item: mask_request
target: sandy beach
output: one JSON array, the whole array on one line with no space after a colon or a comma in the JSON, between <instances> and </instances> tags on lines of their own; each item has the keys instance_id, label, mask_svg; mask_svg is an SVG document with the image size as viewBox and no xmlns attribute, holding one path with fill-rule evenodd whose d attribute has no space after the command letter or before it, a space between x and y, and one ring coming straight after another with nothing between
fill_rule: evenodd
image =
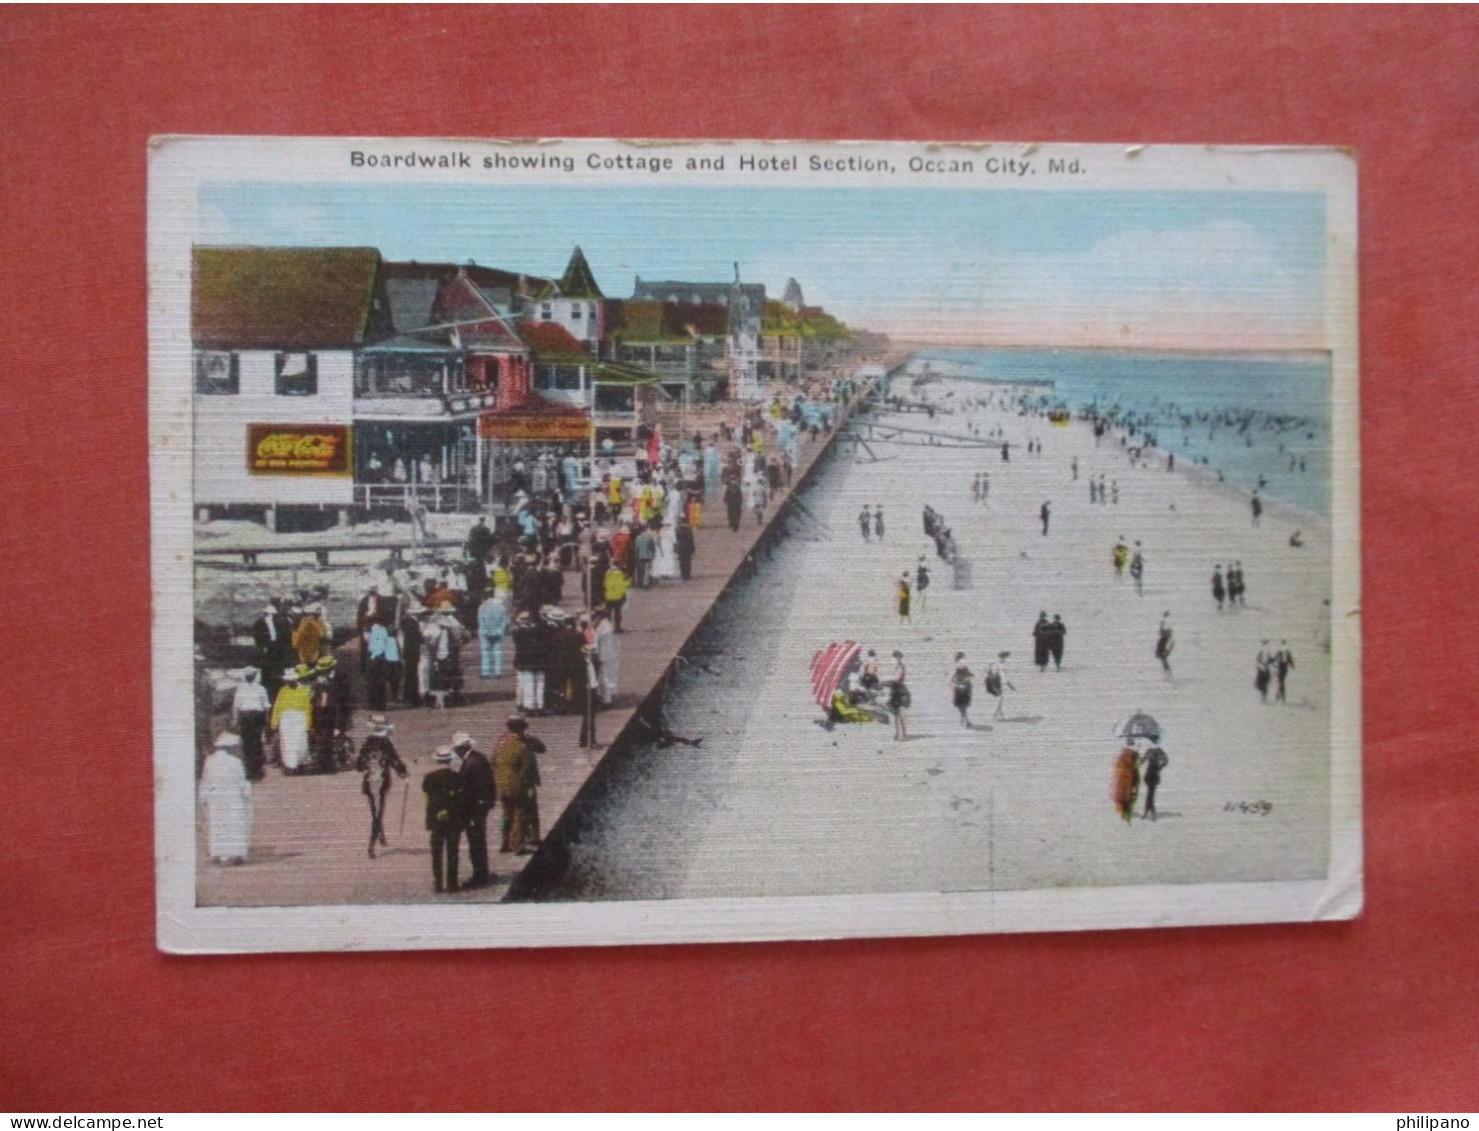
<instances>
[{"instance_id":1,"label":"sandy beach","mask_svg":"<svg viewBox=\"0 0 1479 1131\"><path fill-rule=\"evenodd\" d=\"M893 390L938 406L932 429L963 438L1003 429L1011 462L998 449L874 443L878 461L842 450L804 499L811 514L755 580L729 593L667 708L673 729L704 735L704 746L639 750L579 845L563 898L689 898L1057 888L1313 879L1326 874L1330 837L1329 533L1325 520L1268 501L1259 527L1252 524L1247 494L1188 469L1134 467L1117 434L1096 440L1087 423L1058 427L1003 406L1000 387L953 379L913 389L901 378ZM877 651L886 679L894 649L903 651L913 700L906 743L881 724L818 727L807 668L816 649L849 638ZM1121 821L1108 795L1121 722L1138 710L1158 719L1169 760L1158 795L1159 821ZM1252 682L1262 641L1286 641L1296 660L1286 704L1261 704ZM971 587L957 590L921 526L926 504L943 514L972 570ZM1040 611L1061 615L1069 629L1062 672L1034 667L1032 629ZM1248 588L1246 609L1219 612L1209 589L1213 565L1242 561ZM906 624L894 612L894 584L924 556L934 581ZM947 684L959 650L976 676L971 730L961 727ZM1118 537L1143 544L1144 595L1114 573L1110 554ZM987 662L1010 650L1004 720L980 685ZM1170 679L1153 654L1158 625L1168 611L1177 636ZM886 536L863 541L856 518L862 506L884 506ZM1088 480L1101 474L1119 485L1119 503L1090 504ZM971 481L987 471L992 485L985 505L971 502ZM876 422L925 427L924 414L882 415ZM994 393L993 406L959 412L962 402ZM1050 532L1043 536L1038 508L1051 501Z\"/></svg>"}]
</instances>

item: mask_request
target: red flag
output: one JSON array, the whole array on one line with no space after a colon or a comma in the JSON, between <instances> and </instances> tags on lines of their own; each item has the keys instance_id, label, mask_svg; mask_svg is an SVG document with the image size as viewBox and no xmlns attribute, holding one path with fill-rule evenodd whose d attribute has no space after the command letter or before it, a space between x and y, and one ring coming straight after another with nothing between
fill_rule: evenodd
<instances>
[{"instance_id":1,"label":"red flag","mask_svg":"<svg viewBox=\"0 0 1479 1131\"><path fill-rule=\"evenodd\" d=\"M660 466L661 442L660 425L654 425L648 444L648 456L649 462L654 469Z\"/></svg>"}]
</instances>

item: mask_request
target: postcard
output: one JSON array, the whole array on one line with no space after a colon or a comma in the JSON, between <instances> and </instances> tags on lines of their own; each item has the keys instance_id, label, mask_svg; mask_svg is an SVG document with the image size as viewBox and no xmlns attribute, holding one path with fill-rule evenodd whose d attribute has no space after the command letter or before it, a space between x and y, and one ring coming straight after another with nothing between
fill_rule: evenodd
<instances>
[{"instance_id":1,"label":"postcard","mask_svg":"<svg viewBox=\"0 0 1479 1131\"><path fill-rule=\"evenodd\" d=\"M158 945L175 953L632 944L1135 928L1350 919L1362 906L1356 165L1337 149L954 143L167 137L151 144L148 225Z\"/></svg>"}]
</instances>

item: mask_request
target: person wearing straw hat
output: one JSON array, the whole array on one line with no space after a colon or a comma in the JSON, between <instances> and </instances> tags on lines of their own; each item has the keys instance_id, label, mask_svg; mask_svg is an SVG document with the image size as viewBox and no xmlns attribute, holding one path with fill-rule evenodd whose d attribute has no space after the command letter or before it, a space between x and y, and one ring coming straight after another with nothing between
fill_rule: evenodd
<instances>
[{"instance_id":1,"label":"person wearing straw hat","mask_svg":"<svg viewBox=\"0 0 1479 1131\"><path fill-rule=\"evenodd\" d=\"M320 656L311 674L313 702L311 728L315 768L318 773L335 773L339 769L338 744L345 739L352 715L348 678L333 655L325 654Z\"/></svg>"},{"instance_id":2,"label":"person wearing straw hat","mask_svg":"<svg viewBox=\"0 0 1479 1131\"><path fill-rule=\"evenodd\" d=\"M480 675L483 680L501 678L503 674L504 640L509 631L510 621L507 603L495 593L485 598L478 611L478 637L480 657Z\"/></svg>"},{"instance_id":3,"label":"person wearing straw hat","mask_svg":"<svg viewBox=\"0 0 1479 1131\"><path fill-rule=\"evenodd\" d=\"M282 611L280 598L273 598L262 610L252 629L261 676L261 683L270 700L274 700L281 685L280 672L293 658L291 643L291 628L287 618Z\"/></svg>"},{"instance_id":4,"label":"person wearing straw hat","mask_svg":"<svg viewBox=\"0 0 1479 1131\"><path fill-rule=\"evenodd\" d=\"M312 693L301 681L298 668L290 667L283 671L283 685L280 689L270 718L270 728L277 733L280 758L285 772L293 776L300 772L308 751L308 740L312 711Z\"/></svg>"},{"instance_id":5,"label":"person wearing straw hat","mask_svg":"<svg viewBox=\"0 0 1479 1131\"><path fill-rule=\"evenodd\" d=\"M459 772L460 766L456 753L449 746L437 749L434 759L437 766L423 778L422 788L426 798L425 828L429 834L435 893L458 893L459 841L465 824L464 783Z\"/></svg>"},{"instance_id":6,"label":"person wearing straw hat","mask_svg":"<svg viewBox=\"0 0 1479 1131\"><path fill-rule=\"evenodd\" d=\"M315 665L323 651L325 641L328 636L328 630L323 619L323 609L321 604L313 604L308 607L292 634L292 645L302 664Z\"/></svg>"},{"instance_id":7,"label":"person wearing straw hat","mask_svg":"<svg viewBox=\"0 0 1479 1131\"><path fill-rule=\"evenodd\" d=\"M460 760L459 774L462 780L466 836L471 867L471 876L466 887L486 886L494 879L489 870L486 831L488 815L496 802L496 790L492 767L486 756L475 747L472 737L464 731L453 735L452 748Z\"/></svg>"},{"instance_id":8,"label":"person wearing straw hat","mask_svg":"<svg viewBox=\"0 0 1479 1131\"><path fill-rule=\"evenodd\" d=\"M372 732L361 745L355 765L356 770L362 774L362 791L368 799L371 816L368 856L373 860L376 856L376 845L388 846L384 826L385 800L391 787L393 774L404 780L409 774L391 739L393 728L384 715L372 714L367 718Z\"/></svg>"},{"instance_id":9,"label":"person wearing straw hat","mask_svg":"<svg viewBox=\"0 0 1479 1131\"><path fill-rule=\"evenodd\" d=\"M545 752L546 746L541 741L527 734L527 721L521 716L511 716L506 723L507 729L496 748L494 760L495 783L503 811L503 820L501 852L530 855L540 842L539 816L537 799L540 776L536 754Z\"/></svg>"},{"instance_id":10,"label":"person wearing straw hat","mask_svg":"<svg viewBox=\"0 0 1479 1131\"><path fill-rule=\"evenodd\" d=\"M263 737L272 705L264 687L258 680L259 670L249 666L244 673L244 682L234 690L231 712L231 722L241 737L242 747L242 761L249 781L261 780L264 776L265 759Z\"/></svg>"},{"instance_id":11,"label":"person wearing straw hat","mask_svg":"<svg viewBox=\"0 0 1479 1131\"><path fill-rule=\"evenodd\" d=\"M528 713L543 713L546 693L546 673L550 662L552 634L551 628L527 609L516 616L512 634L514 642L514 663L518 684L517 706Z\"/></svg>"},{"instance_id":12,"label":"person wearing straw hat","mask_svg":"<svg viewBox=\"0 0 1479 1131\"><path fill-rule=\"evenodd\" d=\"M199 799L206 809L208 820L207 854L218 864L242 864L248 855L252 823L252 789L240 757L241 738L224 731L215 740L213 753L205 759L199 790Z\"/></svg>"}]
</instances>

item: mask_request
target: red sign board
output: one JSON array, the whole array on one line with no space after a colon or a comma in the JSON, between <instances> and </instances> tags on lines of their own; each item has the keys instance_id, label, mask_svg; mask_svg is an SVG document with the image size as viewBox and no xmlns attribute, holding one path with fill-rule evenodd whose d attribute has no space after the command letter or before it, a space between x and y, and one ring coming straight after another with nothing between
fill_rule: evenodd
<instances>
[{"instance_id":1,"label":"red sign board","mask_svg":"<svg viewBox=\"0 0 1479 1131\"><path fill-rule=\"evenodd\" d=\"M256 475L315 476L349 477L353 475L350 428L345 425L328 424L314 425L252 423L247 426L247 465L249 473Z\"/></svg>"},{"instance_id":2,"label":"red sign board","mask_svg":"<svg viewBox=\"0 0 1479 1131\"><path fill-rule=\"evenodd\" d=\"M479 418L478 433L481 438L508 441L574 441L587 440L591 434L592 423L589 417L580 412L560 413L522 413L515 411L504 413L485 413Z\"/></svg>"}]
</instances>

